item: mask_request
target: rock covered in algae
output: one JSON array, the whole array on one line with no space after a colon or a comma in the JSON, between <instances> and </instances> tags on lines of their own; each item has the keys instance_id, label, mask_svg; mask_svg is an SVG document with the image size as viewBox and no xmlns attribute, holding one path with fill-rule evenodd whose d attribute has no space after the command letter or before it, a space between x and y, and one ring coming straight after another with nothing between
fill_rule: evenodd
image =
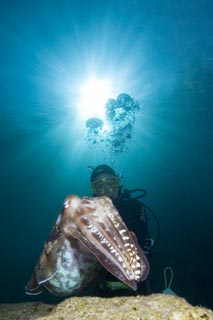
<instances>
[{"instance_id":1,"label":"rock covered in algae","mask_svg":"<svg viewBox=\"0 0 213 320\"><path fill-rule=\"evenodd\" d=\"M213 313L212 311L202 307L194 307L181 298L162 294L156 294L148 296L103 298L95 297L74 297L67 299L55 306L41 303L33 303L27 302L13 305L9 304L0 305L0 319L3 320L73 320L85 319L83 320L97 320L101 319L114 320L158 320L162 319L167 320L213 320Z\"/></svg>"}]
</instances>

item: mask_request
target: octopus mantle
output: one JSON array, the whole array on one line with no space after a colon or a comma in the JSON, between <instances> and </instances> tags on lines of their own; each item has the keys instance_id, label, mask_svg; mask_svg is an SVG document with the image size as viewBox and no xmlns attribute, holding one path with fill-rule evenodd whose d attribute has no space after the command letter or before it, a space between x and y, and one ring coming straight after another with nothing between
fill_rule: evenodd
<instances>
[{"instance_id":1,"label":"octopus mantle","mask_svg":"<svg viewBox=\"0 0 213 320\"><path fill-rule=\"evenodd\" d=\"M64 296L71 295L81 292L91 286L99 273L99 269L103 267L113 274L113 275L136 291L137 287L137 282L145 280L149 272L149 265L145 256L137 241L135 234L128 230L124 222L108 197L86 197L80 198L75 195L69 195L65 200L61 211L51 232L42 252L38 263L35 268L32 276L26 287L26 294L40 294L44 287L52 293L56 295Z\"/></svg>"}]
</instances>

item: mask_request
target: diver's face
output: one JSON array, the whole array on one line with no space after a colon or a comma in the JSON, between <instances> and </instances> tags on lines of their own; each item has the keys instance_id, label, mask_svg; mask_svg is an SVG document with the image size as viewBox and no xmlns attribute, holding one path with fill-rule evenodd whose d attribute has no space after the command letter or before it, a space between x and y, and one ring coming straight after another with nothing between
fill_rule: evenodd
<instances>
[{"instance_id":1,"label":"diver's face","mask_svg":"<svg viewBox=\"0 0 213 320\"><path fill-rule=\"evenodd\" d=\"M119 194L119 177L108 174L101 174L91 183L92 191L96 196L107 196L113 199L117 198Z\"/></svg>"}]
</instances>

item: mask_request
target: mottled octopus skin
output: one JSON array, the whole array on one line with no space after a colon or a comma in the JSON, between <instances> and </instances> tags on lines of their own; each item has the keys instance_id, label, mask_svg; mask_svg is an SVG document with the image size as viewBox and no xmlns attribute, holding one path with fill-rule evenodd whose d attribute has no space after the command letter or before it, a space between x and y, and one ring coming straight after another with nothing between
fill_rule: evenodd
<instances>
[{"instance_id":1,"label":"mottled octopus skin","mask_svg":"<svg viewBox=\"0 0 213 320\"><path fill-rule=\"evenodd\" d=\"M40 294L45 288L55 295L64 296L72 295L82 292L93 284L101 268L103 267L113 274L113 275L136 291L137 287L137 282L145 280L149 272L149 265L145 255L137 242L135 234L128 230L124 222L108 197L83 197L81 198L76 195L68 195L65 200L61 211L51 232L42 252L38 263L35 268L32 276L25 289L27 294Z\"/></svg>"}]
</instances>

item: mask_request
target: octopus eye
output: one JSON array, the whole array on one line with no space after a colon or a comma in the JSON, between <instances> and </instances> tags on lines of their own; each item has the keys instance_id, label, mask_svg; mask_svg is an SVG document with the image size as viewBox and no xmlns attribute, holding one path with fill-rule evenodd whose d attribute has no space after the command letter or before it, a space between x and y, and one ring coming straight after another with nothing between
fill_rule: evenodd
<instances>
[{"instance_id":1,"label":"octopus eye","mask_svg":"<svg viewBox=\"0 0 213 320\"><path fill-rule=\"evenodd\" d=\"M63 204L64 208L68 208L70 204L70 201L69 200L65 200Z\"/></svg>"}]
</instances>

